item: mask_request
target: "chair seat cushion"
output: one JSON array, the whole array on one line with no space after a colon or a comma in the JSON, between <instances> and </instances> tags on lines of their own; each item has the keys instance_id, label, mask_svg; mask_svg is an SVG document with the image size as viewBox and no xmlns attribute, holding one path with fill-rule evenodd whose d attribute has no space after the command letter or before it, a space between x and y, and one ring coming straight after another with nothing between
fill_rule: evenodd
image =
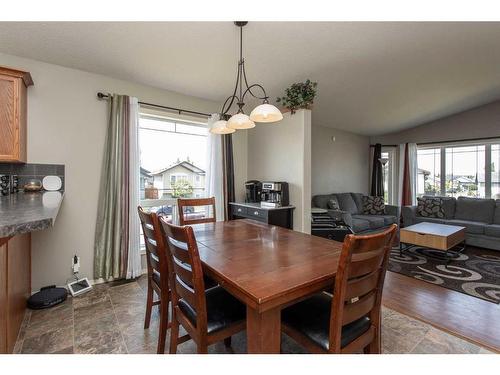
<instances>
[{"instance_id":1,"label":"chair seat cushion","mask_svg":"<svg viewBox=\"0 0 500 375\"><path fill-rule=\"evenodd\" d=\"M489 225L485 226L485 235L495 237L499 237L500 239L500 225L492 224L494 225Z\"/></svg>"},{"instance_id":2,"label":"chair seat cushion","mask_svg":"<svg viewBox=\"0 0 500 375\"><path fill-rule=\"evenodd\" d=\"M207 333L212 333L225 328L233 324L246 319L246 306L239 301L220 286L217 286L210 289L206 290L205 294L206 298L207 318ZM187 302L182 299L180 299L178 303L179 307L192 324L196 326L196 312Z\"/></svg>"},{"instance_id":3,"label":"chair seat cushion","mask_svg":"<svg viewBox=\"0 0 500 375\"><path fill-rule=\"evenodd\" d=\"M376 229L381 228L385 226L385 221L383 217L376 215L362 214L355 214L357 215L352 215L353 219L356 218L356 219L367 220L369 223L369 228L372 229Z\"/></svg>"},{"instance_id":4,"label":"chair seat cushion","mask_svg":"<svg viewBox=\"0 0 500 375\"><path fill-rule=\"evenodd\" d=\"M282 322L291 328L299 332L317 344L325 350L329 350L329 338L330 316L332 299L331 295L324 293L320 293L308 299L291 306L282 311ZM341 337L341 348L346 346L364 333L370 328L371 323L369 317L363 317L343 327Z\"/></svg>"},{"instance_id":5,"label":"chair seat cushion","mask_svg":"<svg viewBox=\"0 0 500 375\"><path fill-rule=\"evenodd\" d=\"M466 229L466 233L473 234L484 234L484 229L487 224L485 223L478 222L465 220L449 220L444 223L446 224L465 227Z\"/></svg>"}]
</instances>

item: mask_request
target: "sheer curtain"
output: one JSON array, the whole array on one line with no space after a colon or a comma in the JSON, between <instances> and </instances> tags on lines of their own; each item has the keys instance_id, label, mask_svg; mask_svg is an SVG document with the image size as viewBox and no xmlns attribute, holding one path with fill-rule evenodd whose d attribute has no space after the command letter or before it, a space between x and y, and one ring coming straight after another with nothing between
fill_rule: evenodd
<instances>
[{"instance_id":1,"label":"sheer curtain","mask_svg":"<svg viewBox=\"0 0 500 375\"><path fill-rule=\"evenodd\" d=\"M205 182L205 193L206 197L215 197L216 203L216 213L217 221L224 221L224 189L223 185L224 181L222 143L222 136L220 135L213 134L209 132L207 138L207 158L206 156L207 164L207 172ZM219 120L219 114L212 114L208 121L208 128L210 129L215 122Z\"/></svg>"}]
</instances>

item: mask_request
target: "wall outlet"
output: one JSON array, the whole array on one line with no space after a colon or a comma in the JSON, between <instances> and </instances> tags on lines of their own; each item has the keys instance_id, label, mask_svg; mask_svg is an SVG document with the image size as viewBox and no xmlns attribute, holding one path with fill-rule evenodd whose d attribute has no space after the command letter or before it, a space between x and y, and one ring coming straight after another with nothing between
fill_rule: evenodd
<instances>
[{"instance_id":1,"label":"wall outlet","mask_svg":"<svg viewBox=\"0 0 500 375\"><path fill-rule=\"evenodd\" d=\"M75 273L79 272L80 264L80 257L76 255L74 255L72 259L72 267L73 273Z\"/></svg>"}]
</instances>

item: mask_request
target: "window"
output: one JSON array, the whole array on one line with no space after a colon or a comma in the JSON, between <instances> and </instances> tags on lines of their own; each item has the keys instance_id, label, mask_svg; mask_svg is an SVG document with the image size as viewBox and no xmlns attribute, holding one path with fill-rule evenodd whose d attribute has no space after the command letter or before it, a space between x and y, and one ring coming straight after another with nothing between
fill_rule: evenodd
<instances>
[{"instance_id":1,"label":"window","mask_svg":"<svg viewBox=\"0 0 500 375\"><path fill-rule=\"evenodd\" d=\"M417 159L418 168L417 189L417 196L428 195L440 195L456 197L463 196L483 198L497 198L500 194L500 183L498 170L500 166L500 143L477 142L473 144L453 144L428 147L419 147Z\"/></svg>"},{"instance_id":2,"label":"window","mask_svg":"<svg viewBox=\"0 0 500 375\"><path fill-rule=\"evenodd\" d=\"M394 194L395 190L394 181L395 155L395 148L382 148L381 158L384 190L384 200L386 204L396 204L395 200L397 199Z\"/></svg>"}]
</instances>

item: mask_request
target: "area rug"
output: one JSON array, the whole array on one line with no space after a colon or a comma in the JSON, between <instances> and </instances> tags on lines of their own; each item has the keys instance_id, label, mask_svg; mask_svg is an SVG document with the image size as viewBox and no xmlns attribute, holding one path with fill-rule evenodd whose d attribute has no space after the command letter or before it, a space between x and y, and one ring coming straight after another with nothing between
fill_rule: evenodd
<instances>
[{"instance_id":1,"label":"area rug","mask_svg":"<svg viewBox=\"0 0 500 375\"><path fill-rule=\"evenodd\" d=\"M496 304L500 303L500 252L474 247L468 247L459 257L452 260L446 266L446 261L433 258L428 256L429 252L437 252L435 250L417 246L404 251L401 256L398 248L391 251L388 270L441 286L453 290L473 296Z\"/></svg>"}]
</instances>

